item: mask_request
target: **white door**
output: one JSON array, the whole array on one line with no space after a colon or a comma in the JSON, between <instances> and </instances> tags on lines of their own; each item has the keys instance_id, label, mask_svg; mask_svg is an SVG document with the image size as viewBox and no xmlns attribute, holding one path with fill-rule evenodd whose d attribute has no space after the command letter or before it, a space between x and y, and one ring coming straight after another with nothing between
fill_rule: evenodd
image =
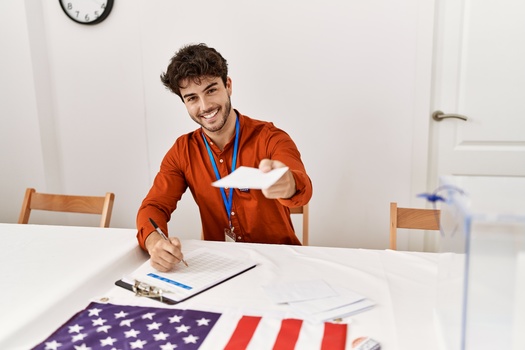
<instances>
[{"instance_id":1,"label":"white door","mask_svg":"<svg viewBox=\"0 0 525 350\"><path fill-rule=\"evenodd\" d=\"M431 126L429 187L437 187L439 175L467 175L512 176L525 177L525 0L438 0L433 80L433 110L449 114L457 114L468 117L467 121L454 118L431 122Z\"/></svg>"},{"instance_id":2,"label":"white door","mask_svg":"<svg viewBox=\"0 0 525 350\"><path fill-rule=\"evenodd\" d=\"M482 175L489 176L509 176L525 178L525 0L437 0L434 47L431 109L437 114L466 116L467 120L448 118L438 121L431 120L430 125L431 130L428 181L429 190L438 188L440 175L471 177ZM424 247L428 251L436 251L439 238L433 233L426 233ZM480 196L489 202L492 197L489 190ZM521 191L514 191L516 196Z\"/></svg>"}]
</instances>

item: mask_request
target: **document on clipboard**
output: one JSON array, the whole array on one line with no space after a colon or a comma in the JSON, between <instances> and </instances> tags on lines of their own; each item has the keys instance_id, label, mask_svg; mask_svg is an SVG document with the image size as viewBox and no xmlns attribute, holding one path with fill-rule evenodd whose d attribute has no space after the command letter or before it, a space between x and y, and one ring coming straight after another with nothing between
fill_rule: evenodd
<instances>
[{"instance_id":1,"label":"document on clipboard","mask_svg":"<svg viewBox=\"0 0 525 350\"><path fill-rule=\"evenodd\" d=\"M152 298L168 304L177 304L249 270L256 266L256 262L236 258L216 250L205 248L199 248L183 256L189 267L179 264L173 272L160 272L151 267L149 260L132 273L115 282L119 286L132 291L137 295Z\"/></svg>"}]
</instances>

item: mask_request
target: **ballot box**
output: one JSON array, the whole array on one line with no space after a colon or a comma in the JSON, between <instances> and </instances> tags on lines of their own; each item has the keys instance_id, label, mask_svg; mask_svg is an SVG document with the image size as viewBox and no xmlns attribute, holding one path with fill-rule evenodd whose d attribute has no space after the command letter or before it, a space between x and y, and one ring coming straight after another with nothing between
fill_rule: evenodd
<instances>
[{"instance_id":1,"label":"ballot box","mask_svg":"<svg viewBox=\"0 0 525 350\"><path fill-rule=\"evenodd\" d=\"M441 347L448 350L525 349L525 178L481 177L450 177L441 177L438 193L441 198L438 205L441 210L439 246L440 256L438 268L437 298L435 312L436 328Z\"/></svg>"}]
</instances>

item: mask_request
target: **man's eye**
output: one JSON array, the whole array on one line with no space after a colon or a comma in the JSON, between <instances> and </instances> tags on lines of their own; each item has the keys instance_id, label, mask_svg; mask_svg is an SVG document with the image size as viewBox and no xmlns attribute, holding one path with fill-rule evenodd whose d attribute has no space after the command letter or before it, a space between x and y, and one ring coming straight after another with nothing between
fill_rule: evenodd
<instances>
[{"instance_id":1,"label":"man's eye","mask_svg":"<svg viewBox=\"0 0 525 350\"><path fill-rule=\"evenodd\" d=\"M216 91L218 90L216 88L212 88L207 91L209 95L210 94L211 94L215 92Z\"/></svg>"}]
</instances>

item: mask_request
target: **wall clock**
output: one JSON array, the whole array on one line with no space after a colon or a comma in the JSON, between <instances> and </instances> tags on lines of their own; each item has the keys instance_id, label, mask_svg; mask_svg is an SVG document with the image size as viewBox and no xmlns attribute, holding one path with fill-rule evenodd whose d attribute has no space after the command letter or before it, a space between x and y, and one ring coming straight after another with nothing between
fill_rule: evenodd
<instances>
[{"instance_id":1,"label":"wall clock","mask_svg":"<svg viewBox=\"0 0 525 350\"><path fill-rule=\"evenodd\" d=\"M61 7L66 15L72 20L78 23L90 25L97 24L106 19L110 13L113 6L114 0L59 0Z\"/></svg>"}]
</instances>

